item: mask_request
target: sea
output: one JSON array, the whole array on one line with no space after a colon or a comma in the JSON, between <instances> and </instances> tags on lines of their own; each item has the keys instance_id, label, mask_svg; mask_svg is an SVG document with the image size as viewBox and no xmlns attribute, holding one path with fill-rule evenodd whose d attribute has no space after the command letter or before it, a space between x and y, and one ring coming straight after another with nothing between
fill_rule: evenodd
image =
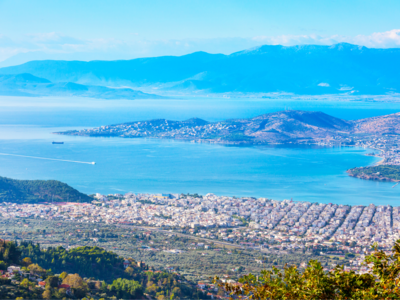
<instances>
[{"instance_id":1,"label":"sea","mask_svg":"<svg viewBox=\"0 0 400 300\"><path fill-rule=\"evenodd\" d=\"M55 135L54 132L135 121L162 118L173 120L182 120L197 117L210 121L238 118L246 118L286 109L295 109L319 111L344 119L357 119L400 112L400 103L365 101L302 99L290 99L183 97L175 99L141 100L103 100L86 98L16 97L1 96L0 101L0 176L18 179L53 179L62 181L82 192L90 194L95 193L110 194L131 192L136 193L190 193L223 195L240 197L249 196L281 200L304 201L353 205L366 205L371 204L400 206L400 187L388 182L370 181L349 177L346 172L349 168L372 165L378 162L380 158L364 155L376 150L353 147L333 147L282 145L260 146L230 146L169 140L150 139L96 138ZM52 144L53 140L65 144Z\"/></svg>"}]
</instances>

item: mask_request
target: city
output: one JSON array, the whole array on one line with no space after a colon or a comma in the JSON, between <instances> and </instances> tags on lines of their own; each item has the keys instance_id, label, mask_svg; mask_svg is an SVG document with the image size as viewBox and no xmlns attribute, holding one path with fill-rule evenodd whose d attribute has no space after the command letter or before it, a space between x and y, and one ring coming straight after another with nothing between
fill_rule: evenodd
<instances>
[{"instance_id":1,"label":"city","mask_svg":"<svg viewBox=\"0 0 400 300\"><path fill-rule=\"evenodd\" d=\"M138 226L151 229L158 228L164 230L202 238L210 242L221 242L239 247L257 250L263 253L285 254L301 251L305 252L318 251L318 255L332 255L340 257L350 253L355 257L347 268L362 272L368 270L361 264L365 254L371 252L371 245L375 243L383 250L390 251L396 240L400 238L400 207L370 205L366 206L356 206L303 202L296 202L289 200L278 201L265 198L244 197L240 198L219 196L208 194L203 197L198 195L170 194L138 194L128 193L124 195L118 194L106 195L96 194L92 203L59 203L27 204L1 203L0 212L4 219L32 219L116 225L121 226ZM178 253L182 249L163 249ZM211 246L203 243L201 247L207 249Z\"/></svg>"}]
</instances>

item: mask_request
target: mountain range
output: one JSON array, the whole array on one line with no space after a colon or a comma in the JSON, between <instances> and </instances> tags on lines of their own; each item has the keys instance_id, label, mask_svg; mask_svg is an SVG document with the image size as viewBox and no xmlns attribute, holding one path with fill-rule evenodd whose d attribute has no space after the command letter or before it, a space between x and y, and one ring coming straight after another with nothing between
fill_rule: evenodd
<instances>
[{"instance_id":1,"label":"mountain range","mask_svg":"<svg viewBox=\"0 0 400 300\"><path fill-rule=\"evenodd\" d=\"M176 91L218 93L267 93L276 92L300 94L387 94L400 92L400 49L376 49L343 43L330 46L309 45L288 47L267 45L227 55L198 52L182 56L166 56L113 61L61 61L55 60L33 61L19 65L0 69L0 74L17 74L28 73L55 83L72 83L92 86L109 86L118 87L122 86L150 88L161 93L165 91Z\"/></svg>"},{"instance_id":2,"label":"mountain range","mask_svg":"<svg viewBox=\"0 0 400 300\"><path fill-rule=\"evenodd\" d=\"M87 97L107 99L126 99L130 100L137 99L145 99L149 98L156 99L165 97L145 93L129 88L111 88L103 86L93 85L86 85L70 82L58 82L54 83L44 78L37 77L29 73L21 73L23 74L8 75L0 75L0 95L15 96L58 96L62 97L73 96Z\"/></svg>"},{"instance_id":3,"label":"mountain range","mask_svg":"<svg viewBox=\"0 0 400 300\"><path fill-rule=\"evenodd\" d=\"M195 118L184 121L173 121L161 119L142 121L105 126L77 131L75 130L57 133L59 134L101 137L113 137L134 138L145 137L174 139L227 144L257 144L280 143L305 143L328 142L340 142L345 141L351 143L352 137L368 134L400 134L400 113L384 116L352 121L343 120L326 114L322 112L294 110L290 111L283 111L261 115L250 119L234 119L217 122L208 122L201 119Z\"/></svg>"}]
</instances>

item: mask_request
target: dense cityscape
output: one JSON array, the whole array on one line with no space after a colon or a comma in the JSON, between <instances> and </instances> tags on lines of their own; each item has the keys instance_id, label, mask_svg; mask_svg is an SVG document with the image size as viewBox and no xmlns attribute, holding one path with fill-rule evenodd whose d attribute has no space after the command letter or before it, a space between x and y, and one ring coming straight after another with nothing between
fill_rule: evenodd
<instances>
[{"instance_id":1,"label":"dense cityscape","mask_svg":"<svg viewBox=\"0 0 400 300\"><path fill-rule=\"evenodd\" d=\"M244 197L240 198L219 196L208 194L204 196L176 194L137 194L130 193L123 195L119 194L107 195L96 194L93 203L62 203L24 204L2 203L0 211L4 219L17 218L67 221L72 222L146 226L150 228L160 228L193 235L212 241L220 241L258 250L262 252L283 253L320 249L320 255L343 255L347 253L360 254L352 263L355 270L361 270L360 262L363 258L363 254L370 251L370 245L375 243L385 250L390 250L396 240L400 238L400 207L370 205L366 206L356 206L303 202L296 202L289 200L279 201L263 198ZM168 249L180 252L181 249Z\"/></svg>"}]
</instances>

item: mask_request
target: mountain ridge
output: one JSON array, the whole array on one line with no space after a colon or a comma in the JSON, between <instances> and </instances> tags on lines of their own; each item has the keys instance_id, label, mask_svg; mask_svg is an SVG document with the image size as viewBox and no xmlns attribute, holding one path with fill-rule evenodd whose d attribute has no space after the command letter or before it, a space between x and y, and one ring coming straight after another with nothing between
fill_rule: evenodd
<instances>
[{"instance_id":1,"label":"mountain ridge","mask_svg":"<svg viewBox=\"0 0 400 300\"><path fill-rule=\"evenodd\" d=\"M21 73L19 74L0 74L0 95L15 96L29 96L33 97L42 96L76 96L97 98L110 99L126 99L130 100L137 99L145 99L149 98L156 99L166 98L165 97L146 93L128 88L111 88L103 86L97 86L87 85L71 82L52 82L44 78L38 77L28 73Z\"/></svg>"},{"instance_id":2,"label":"mountain ridge","mask_svg":"<svg viewBox=\"0 0 400 300\"><path fill-rule=\"evenodd\" d=\"M173 139L226 144L259 144L282 143L319 143L348 141L351 145L351 139L359 135L372 134L384 134L388 132L400 133L400 113L378 117L351 121L340 119L321 112L293 110L265 114L246 119L233 119L217 122L210 122L200 119L193 118L185 121L174 121L162 119L139 121L105 126L77 131L58 132L57 134L100 137L107 137L140 138L140 137ZM374 131L368 130L373 127L378 129Z\"/></svg>"},{"instance_id":3,"label":"mountain ridge","mask_svg":"<svg viewBox=\"0 0 400 300\"><path fill-rule=\"evenodd\" d=\"M0 74L30 73L36 76L46 78L53 82L66 81L91 85L100 85L140 87L155 87L162 91L199 91L209 93L259 93L282 92L300 94L387 94L400 92L400 48L381 49L371 48L343 43L329 46L313 45L290 46L266 45L233 53L229 55L197 52L181 56L166 56L110 61L33 61L13 67L0 68Z\"/></svg>"}]
</instances>

